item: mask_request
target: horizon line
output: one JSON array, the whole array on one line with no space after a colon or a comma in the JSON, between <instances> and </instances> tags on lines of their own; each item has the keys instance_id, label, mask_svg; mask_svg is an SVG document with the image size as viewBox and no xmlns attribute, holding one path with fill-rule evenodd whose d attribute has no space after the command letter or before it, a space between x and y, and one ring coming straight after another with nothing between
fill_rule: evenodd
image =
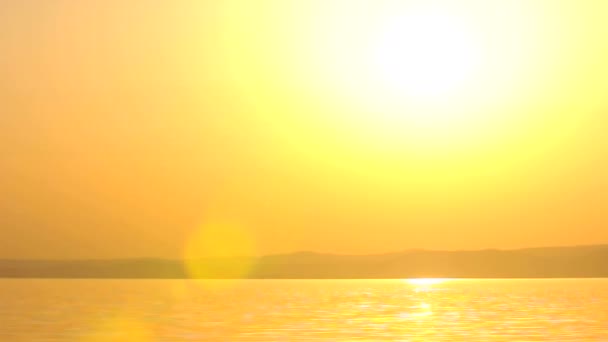
<instances>
[{"instance_id":1,"label":"horizon line","mask_svg":"<svg viewBox=\"0 0 608 342\"><path fill-rule=\"evenodd\" d=\"M346 256L350 257L365 256L374 256L405 253L412 252L480 252L495 251L504 252L528 250L538 249L579 248L608 247L608 243L600 243L596 244L568 245L559 245L513 248L491 248L469 249L439 249L413 248L405 249L400 251L356 254L338 253L324 252L305 250L299 250L291 252L266 254L255 256L212 256L201 258L158 257L147 256L135 257L123 257L101 258L90 257L78 258L57 258L53 257L45 258L14 258L6 257L0 258L0 261L111 261L134 260L162 260L173 261L199 259L232 258L259 258L275 256L287 256L301 254L330 255L335 256Z\"/></svg>"}]
</instances>

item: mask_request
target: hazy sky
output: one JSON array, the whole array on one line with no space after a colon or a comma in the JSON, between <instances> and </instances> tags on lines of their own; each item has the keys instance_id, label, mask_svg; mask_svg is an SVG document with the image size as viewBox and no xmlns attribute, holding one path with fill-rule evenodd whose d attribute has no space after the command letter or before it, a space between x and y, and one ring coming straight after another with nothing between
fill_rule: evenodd
<instances>
[{"instance_id":1,"label":"hazy sky","mask_svg":"<svg viewBox=\"0 0 608 342\"><path fill-rule=\"evenodd\" d=\"M0 258L182 256L196 233L215 222L231 222L252 247L246 250L263 254L307 250L342 253L376 253L414 248L465 249L608 243L608 77L608 4L604 1L434 1L303 1L0 0Z\"/></svg>"}]
</instances>

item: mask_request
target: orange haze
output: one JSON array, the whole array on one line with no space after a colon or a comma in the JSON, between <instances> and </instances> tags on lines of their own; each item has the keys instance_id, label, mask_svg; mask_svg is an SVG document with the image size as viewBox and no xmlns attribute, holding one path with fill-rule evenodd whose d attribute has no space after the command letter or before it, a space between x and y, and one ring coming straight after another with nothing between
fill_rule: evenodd
<instances>
[{"instance_id":1,"label":"orange haze","mask_svg":"<svg viewBox=\"0 0 608 342\"><path fill-rule=\"evenodd\" d=\"M177 1L135 0L25 0L0 3L0 258L95 258L155 256L168 257L207 255L198 247L213 245L218 254L265 254L308 250L339 253L378 253L412 248L465 249L608 243L608 102L608 40L607 1L550 0L499 2L468 0L459 2L437 1L429 8L424 1L359 0ZM230 234L212 233L228 223Z\"/></svg>"}]
</instances>

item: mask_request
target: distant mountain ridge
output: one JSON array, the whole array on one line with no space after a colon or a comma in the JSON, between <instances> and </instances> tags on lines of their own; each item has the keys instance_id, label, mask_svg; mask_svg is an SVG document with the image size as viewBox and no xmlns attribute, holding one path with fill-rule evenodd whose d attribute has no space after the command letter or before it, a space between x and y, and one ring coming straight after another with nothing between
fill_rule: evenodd
<instances>
[{"instance_id":1,"label":"distant mountain ridge","mask_svg":"<svg viewBox=\"0 0 608 342\"><path fill-rule=\"evenodd\" d=\"M229 271L230 265L246 263L251 266L246 278L257 279L291 279L406 278L433 277L450 278L563 278L586 277L608 277L608 245L592 245L588 246L528 248L506 250L494 249L449 251L416 249L392 253L365 255L347 255L306 252L270 255L253 258L243 257L204 259L186 261L182 260L150 258L95 260L0 260L0 277L9 278L145 278L174 279L192 277L186 265L201 265L211 270L201 278L234 278L234 273Z\"/></svg>"}]
</instances>

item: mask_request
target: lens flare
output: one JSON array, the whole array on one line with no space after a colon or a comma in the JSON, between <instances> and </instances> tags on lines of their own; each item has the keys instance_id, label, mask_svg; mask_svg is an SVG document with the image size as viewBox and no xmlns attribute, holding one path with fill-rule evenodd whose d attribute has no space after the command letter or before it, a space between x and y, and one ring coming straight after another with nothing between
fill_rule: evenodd
<instances>
[{"instance_id":1,"label":"lens flare","mask_svg":"<svg viewBox=\"0 0 608 342\"><path fill-rule=\"evenodd\" d=\"M255 247L252 235L244 226L236 223L223 221L205 223L201 228L194 232L186 244L184 252L185 268L191 278L196 279L245 279L254 266ZM219 283L217 282L206 282L206 284Z\"/></svg>"}]
</instances>

